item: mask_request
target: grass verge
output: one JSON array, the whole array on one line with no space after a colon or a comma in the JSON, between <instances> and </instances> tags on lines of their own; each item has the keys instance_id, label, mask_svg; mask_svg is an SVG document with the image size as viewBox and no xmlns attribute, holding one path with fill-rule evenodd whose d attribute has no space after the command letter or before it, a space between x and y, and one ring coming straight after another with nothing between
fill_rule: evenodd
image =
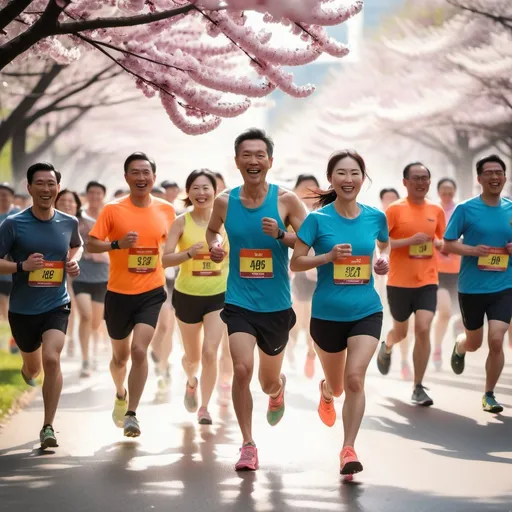
<instances>
[{"instance_id":1,"label":"grass verge","mask_svg":"<svg viewBox=\"0 0 512 512\"><path fill-rule=\"evenodd\" d=\"M23 393L32 389L24 381L20 373L22 362L21 357L17 354L13 355L6 351L0 351L0 420L10 413L17 401L23 394Z\"/></svg>"}]
</instances>

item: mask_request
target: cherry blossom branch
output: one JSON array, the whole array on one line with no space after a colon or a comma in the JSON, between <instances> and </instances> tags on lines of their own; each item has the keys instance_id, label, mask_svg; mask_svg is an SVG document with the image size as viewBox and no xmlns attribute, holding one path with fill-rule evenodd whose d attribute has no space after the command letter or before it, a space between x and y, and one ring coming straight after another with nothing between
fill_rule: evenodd
<instances>
[{"instance_id":1,"label":"cherry blossom branch","mask_svg":"<svg viewBox=\"0 0 512 512\"><path fill-rule=\"evenodd\" d=\"M508 28L512 30L512 17L497 15L482 10L475 7L470 6L463 3L458 0L447 0L448 3L462 10L485 17L503 25Z\"/></svg>"},{"instance_id":2,"label":"cherry blossom branch","mask_svg":"<svg viewBox=\"0 0 512 512\"><path fill-rule=\"evenodd\" d=\"M4 32L4 29L14 20L31 4L33 0L11 0L4 8L0 10L0 32Z\"/></svg>"},{"instance_id":3,"label":"cherry blossom branch","mask_svg":"<svg viewBox=\"0 0 512 512\"><path fill-rule=\"evenodd\" d=\"M124 17L107 17L88 20L77 21L60 23L55 31L52 32L53 35L62 34L75 34L79 32L108 28L129 27L144 25L171 18L190 12L196 8L193 4L189 4L182 7L153 13Z\"/></svg>"}]
</instances>

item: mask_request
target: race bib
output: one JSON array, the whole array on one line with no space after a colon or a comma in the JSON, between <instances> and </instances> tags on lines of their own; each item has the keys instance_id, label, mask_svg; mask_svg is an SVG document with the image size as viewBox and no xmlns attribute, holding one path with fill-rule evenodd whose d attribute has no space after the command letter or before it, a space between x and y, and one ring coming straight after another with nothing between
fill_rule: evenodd
<instances>
[{"instance_id":1,"label":"race bib","mask_svg":"<svg viewBox=\"0 0 512 512\"><path fill-rule=\"evenodd\" d=\"M421 244L417 244L409 246L409 257L413 259L428 259L432 258L433 254L433 245L432 241Z\"/></svg>"},{"instance_id":2,"label":"race bib","mask_svg":"<svg viewBox=\"0 0 512 512\"><path fill-rule=\"evenodd\" d=\"M158 248L129 248L128 267L129 272L143 274L155 272L158 263L159 253Z\"/></svg>"},{"instance_id":3,"label":"race bib","mask_svg":"<svg viewBox=\"0 0 512 512\"><path fill-rule=\"evenodd\" d=\"M205 253L206 254L197 254L193 257L192 264L192 275L199 277L209 277L220 276L222 273L222 264L216 263L212 261L209 254Z\"/></svg>"},{"instance_id":4,"label":"race bib","mask_svg":"<svg viewBox=\"0 0 512 512\"><path fill-rule=\"evenodd\" d=\"M487 271L504 272L507 270L509 263L509 256L505 249L499 248L491 248L488 256L483 256L478 258L478 267L480 270Z\"/></svg>"},{"instance_id":5,"label":"race bib","mask_svg":"<svg viewBox=\"0 0 512 512\"><path fill-rule=\"evenodd\" d=\"M60 287L63 281L64 275L64 262L60 261L44 261L44 268L30 272L28 282L29 286L34 287Z\"/></svg>"},{"instance_id":6,"label":"race bib","mask_svg":"<svg viewBox=\"0 0 512 512\"><path fill-rule=\"evenodd\" d=\"M273 278L273 269L272 250L268 249L241 249L240 254L240 276L243 278Z\"/></svg>"},{"instance_id":7,"label":"race bib","mask_svg":"<svg viewBox=\"0 0 512 512\"><path fill-rule=\"evenodd\" d=\"M371 260L370 256L348 256L335 261L334 264L334 283L337 285L359 285L369 283L371 274Z\"/></svg>"}]
</instances>

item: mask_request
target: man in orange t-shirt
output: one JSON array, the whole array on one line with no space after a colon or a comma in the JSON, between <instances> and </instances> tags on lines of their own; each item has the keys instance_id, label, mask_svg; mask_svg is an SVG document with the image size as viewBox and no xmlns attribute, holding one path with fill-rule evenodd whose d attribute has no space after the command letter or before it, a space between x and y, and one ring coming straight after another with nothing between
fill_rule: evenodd
<instances>
[{"instance_id":1,"label":"man in orange t-shirt","mask_svg":"<svg viewBox=\"0 0 512 512\"><path fill-rule=\"evenodd\" d=\"M391 204L386 211L391 242L390 269L388 276L387 289L388 302L393 320L393 326L386 340L381 345L377 360L379 370L384 376L389 372L392 346L406 339L410 314L415 313L414 382L412 402L418 405L427 406L433 405L432 399L428 396L422 383L430 355L430 329L435 314L437 302L438 275L437 260L434 256L435 247L441 246L446 225L443 208L425 199L430 187L431 179L430 171L420 162L407 165L403 173L403 183L408 193L407 197Z\"/></svg>"},{"instance_id":2,"label":"man in orange t-shirt","mask_svg":"<svg viewBox=\"0 0 512 512\"><path fill-rule=\"evenodd\" d=\"M110 367L117 393L112 418L117 427L124 428L124 435L128 437L140 436L140 428L135 414L148 376L147 351L155 330L161 308L167 297L165 289L165 275L161 260L161 250L175 216L174 207L167 201L153 197L151 193L156 177L156 165L143 153L134 153L127 158L124 165L125 179L130 188L130 195L106 204L89 235L87 250L91 253L109 252L110 262L109 278L105 300L105 320L112 343L113 355ZM132 363L127 393L125 388L126 366L131 354ZM133 339L130 348L130 338L133 330Z\"/></svg>"}]
</instances>

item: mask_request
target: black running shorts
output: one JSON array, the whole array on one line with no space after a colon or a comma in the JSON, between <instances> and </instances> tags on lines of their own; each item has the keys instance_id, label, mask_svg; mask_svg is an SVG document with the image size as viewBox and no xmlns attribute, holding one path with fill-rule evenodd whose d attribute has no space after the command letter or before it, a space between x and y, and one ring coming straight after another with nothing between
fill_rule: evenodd
<instances>
[{"instance_id":1,"label":"black running shorts","mask_svg":"<svg viewBox=\"0 0 512 512\"><path fill-rule=\"evenodd\" d=\"M184 323L191 324L201 323L205 315L213 312L222 310L224 307L225 294L223 293L211 296L195 296L182 293L174 289L172 300L172 304L175 310L176 317Z\"/></svg>"},{"instance_id":2,"label":"black running shorts","mask_svg":"<svg viewBox=\"0 0 512 512\"><path fill-rule=\"evenodd\" d=\"M464 325L467 330L472 331L480 329L484 323L484 318L486 315L488 320L496 320L510 324L512 315L512 287L499 292L484 294L467 294L459 293L459 304Z\"/></svg>"},{"instance_id":3,"label":"black running shorts","mask_svg":"<svg viewBox=\"0 0 512 512\"><path fill-rule=\"evenodd\" d=\"M295 324L296 320L295 314L292 308L280 311L267 313L255 312L230 304L226 304L221 314L222 320L226 323L229 335L241 332L250 334L256 338L258 347L266 354L270 356L275 356L281 353L285 348L289 338L289 333Z\"/></svg>"},{"instance_id":4,"label":"black running shorts","mask_svg":"<svg viewBox=\"0 0 512 512\"><path fill-rule=\"evenodd\" d=\"M370 336L379 340L382 330L383 316L383 312L378 312L358 320L347 322L324 320L315 318L311 318L310 325L310 334L317 345L324 351L330 353L338 353L344 351L347 347L349 337L350 338L363 335Z\"/></svg>"},{"instance_id":5,"label":"black running shorts","mask_svg":"<svg viewBox=\"0 0 512 512\"><path fill-rule=\"evenodd\" d=\"M139 294L131 295L123 294L107 291L105 299L105 319L109 336L115 340L122 340L128 337L136 324L146 324L155 328L158 321L159 314L162 306L166 300L167 296L164 287L160 287L153 290Z\"/></svg>"},{"instance_id":6,"label":"black running shorts","mask_svg":"<svg viewBox=\"0 0 512 512\"><path fill-rule=\"evenodd\" d=\"M39 349L42 343L42 337L44 333L50 330L57 330L66 333L67 331L69 317L71 309L70 302L51 311L35 315L29 315L10 312L8 314L9 322L13 338L21 351L27 353L31 353Z\"/></svg>"},{"instance_id":7,"label":"black running shorts","mask_svg":"<svg viewBox=\"0 0 512 512\"><path fill-rule=\"evenodd\" d=\"M387 294L388 302L391 314L394 320L398 322L404 322L409 319L412 313L416 313L419 310L426 310L435 313L437 305L437 295L438 285L428 285L417 288L407 288L391 286L387 285Z\"/></svg>"},{"instance_id":8,"label":"black running shorts","mask_svg":"<svg viewBox=\"0 0 512 512\"><path fill-rule=\"evenodd\" d=\"M86 294L91 296L91 301L99 303L104 303L107 290L107 283L92 283L72 281L72 285L75 296L82 294Z\"/></svg>"}]
</instances>

